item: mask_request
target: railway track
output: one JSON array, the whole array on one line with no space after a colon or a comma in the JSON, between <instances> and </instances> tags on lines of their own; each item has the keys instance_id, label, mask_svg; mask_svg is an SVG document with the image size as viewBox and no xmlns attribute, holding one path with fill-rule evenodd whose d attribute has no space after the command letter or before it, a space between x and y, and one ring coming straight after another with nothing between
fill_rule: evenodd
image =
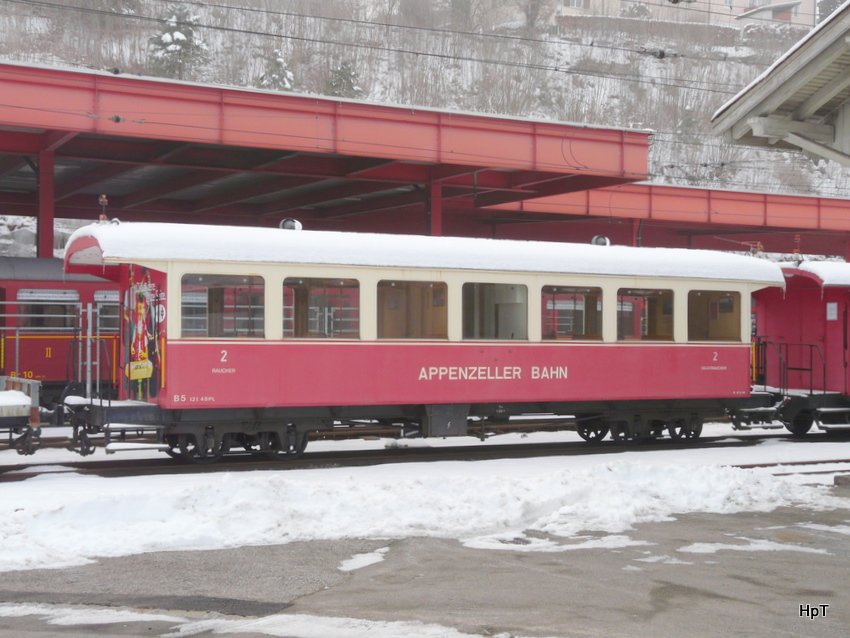
<instances>
[{"instance_id":1,"label":"railway track","mask_svg":"<svg viewBox=\"0 0 850 638\"><path fill-rule=\"evenodd\" d=\"M0 482L22 480L50 472L64 471L104 477L138 476L168 474L191 474L207 472L281 471L299 469L319 469L379 465L397 463L415 463L445 461L469 461L557 456L566 457L631 452L739 448L751 447L768 440L789 440L788 434L766 433L741 437L727 435L701 438L697 441L680 441L664 438L636 444L627 442L605 441L589 444L584 441L435 447L405 446L403 440L395 447L368 450L308 451L300 458L270 459L250 454L231 454L213 465L195 465L180 462L165 455L155 458L129 458L120 454L103 457L49 463L39 461L37 455L32 456L32 463L0 465ZM831 463L847 463L850 472L850 458L826 461L799 461L772 463L741 464L734 466L748 469L760 467L787 466L792 467ZM795 445L817 445L821 443L832 443L850 438L814 434L804 439L793 439ZM55 443L51 447L61 447Z\"/></svg>"},{"instance_id":2,"label":"railway track","mask_svg":"<svg viewBox=\"0 0 850 638\"><path fill-rule=\"evenodd\" d=\"M771 463L739 464L733 466L744 469L771 468L796 468L792 471L782 472L775 472L775 476L808 475L821 475L845 473L850 475L850 458L844 458L840 459L833 459L777 462ZM845 467L836 469L835 467L828 469L808 469L806 468L841 465Z\"/></svg>"}]
</instances>

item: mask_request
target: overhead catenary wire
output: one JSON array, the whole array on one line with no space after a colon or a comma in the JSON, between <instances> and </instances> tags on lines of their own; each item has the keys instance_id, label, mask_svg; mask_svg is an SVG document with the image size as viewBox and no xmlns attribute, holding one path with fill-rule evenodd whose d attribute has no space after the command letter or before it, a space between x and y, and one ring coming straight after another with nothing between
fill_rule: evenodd
<instances>
[{"instance_id":1,"label":"overhead catenary wire","mask_svg":"<svg viewBox=\"0 0 850 638\"><path fill-rule=\"evenodd\" d=\"M704 15L708 17L720 14L721 11L688 6L677 2L676 9L685 12ZM666 8L671 8L671 2L662 0L655 1L649 0L621 0L621 2L631 4L640 4L657 7ZM790 24L792 26L813 27L819 16L819 13L812 13L801 11L794 15L812 18L812 25L798 25ZM784 23L767 17L747 16L747 20L772 24ZM753 4L748 10L759 8ZM764 4L760 7L768 8L768 4ZM735 17L730 11L728 15Z\"/></svg>"},{"instance_id":2,"label":"overhead catenary wire","mask_svg":"<svg viewBox=\"0 0 850 638\"><path fill-rule=\"evenodd\" d=\"M375 25L369 21L308 15L291 12L271 12L267 10L239 7L218 3L201 3L184 0L178 0L179 3L207 7L211 6L238 11L252 11L307 19L344 21L365 25ZM10 3L98 13L116 17L136 18L164 24L168 22L167 18L162 19L148 16L119 15L111 11L57 4L43 0L2 0ZM386 23L377 24L388 28L412 29L456 35L466 35L480 37L490 37L535 43L553 43L547 40L500 34L484 34L426 27L416 27ZM730 160L723 162L677 162L668 164L669 167L678 167L684 172L686 168L724 168L734 163L744 166L747 162ZM684 145L730 149L734 147L722 144L703 141L667 140L656 137L652 144L672 146ZM279 34L213 25L193 25L202 28L213 29L273 37L283 37ZM625 81L638 81L669 86L672 84L660 82L653 78L626 76L621 75L616 77ZM554 65L534 65L526 63L512 63L516 66L527 68L537 68L560 71L561 67ZM462 60L503 65L504 61L472 58L460 56ZM426 52L393 49L378 47L381 51L411 53L415 55L430 55ZM607 47L591 44L587 46L641 53L647 53L643 50L629 49L625 47ZM612 77L611 73L574 72L578 75L589 75L606 78ZM794 152L781 149L763 148L759 152L789 154ZM320 39L300 38L305 40L323 44L339 44ZM655 130L659 134L677 135L682 132ZM681 88L700 90L708 90L703 88L682 85ZM662 173L656 173L652 176L670 178ZM454 57L447 54L433 54L439 57ZM689 179L700 179L699 176L688 176ZM835 192L845 192L836 187ZM358 43L346 43L359 47ZM757 164L756 160L751 160L753 164ZM155 0L162 3L166 0Z\"/></svg>"},{"instance_id":3,"label":"overhead catenary wire","mask_svg":"<svg viewBox=\"0 0 850 638\"><path fill-rule=\"evenodd\" d=\"M487 58L385 46L366 42L349 42L225 26L191 22L186 24L195 28L288 40L324 45L430 58L499 66L518 69L545 71L572 75L605 78L615 78L637 83L734 95L743 86L739 83L684 78L642 75L629 75L607 71L594 71L575 68L569 65L547 64ZM170 24L169 18L161 18L136 14L121 14L101 9L59 4L45 0L0 0L8 4L14 4L68 11L75 11L141 21L163 25ZM610 48L602 45L592 45L596 48L605 49Z\"/></svg>"},{"instance_id":4,"label":"overhead catenary wire","mask_svg":"<svg viewBox=\"0 0 850 638\"><path fill-rule=\"evenodd\" d=\"M215 8L247 13L257 13L274 16L358 25L373 28L393 29L498 40L534 44L552 44L554 40L513 34L432 27L391 22L309 14L292 11L275 10L264 8L240 6L218 2L200 2L196 0L152 0L160 3L188 5L204 8ZM663 53L658 59L684 57L679 53L654 49L625 47L605 44L578 42L570 42L574 46L604 49L642 54ZM658 2L647 2L643 0L622 0L626 2L659 7L667 9L671 8L670 3ZM728 56L709 56L701 55L699 59L723 61L727 60ZM750 19L776 25L777 21L765 18L749 18ZM687 6L686 10L711 15L710 11L694 9ZM799 15L812 16L812 14L802 13Z\"/></svg>"}]
</instances>

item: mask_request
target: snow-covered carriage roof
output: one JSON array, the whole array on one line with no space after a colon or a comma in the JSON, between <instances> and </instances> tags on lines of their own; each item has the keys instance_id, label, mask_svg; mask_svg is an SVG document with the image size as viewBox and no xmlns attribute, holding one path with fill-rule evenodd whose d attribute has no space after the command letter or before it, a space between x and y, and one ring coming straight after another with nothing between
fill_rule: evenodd
<instances>
[{"instance_id":1,"label":"snow-covered carriage roof","mask_svg":"<svg viewBox=\"0 0 850 638\"><path fill-rule=\"evenodd\" d=\"M803 261L792 270L798 270L811 275L817 278L822 286L846 286L850 287L850 264L842 261Z\"/></svg>"},{"instance_id":2,"label":"snow-covered carriage roof","mask_svg":"<svg viewBox=\"0 0 850 638\"><path fill-rule=\"evenodd\" d=\"M785 285L781 269L775 263L748 256L713 251L657 248L642 248L534 241L288 230L268 228L149 223L98 223L78 229L70 238L65 257L66 270L92 272L91 267L123 263L154 264L158 262L176 261L321 264L355 266L590 274L746 281L769 285Z\"/></svg>"}]
</instances>

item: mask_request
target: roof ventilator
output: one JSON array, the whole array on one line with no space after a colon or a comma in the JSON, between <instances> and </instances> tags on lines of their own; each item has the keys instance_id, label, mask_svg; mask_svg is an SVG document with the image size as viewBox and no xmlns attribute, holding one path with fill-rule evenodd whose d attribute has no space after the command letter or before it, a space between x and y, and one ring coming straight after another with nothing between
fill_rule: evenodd
<instances>
[{"instance_id":1,"label":"roof ventilator","mask_svg":"<svg viewBox=\"0 0 850 638\"><path fill-rule=\"evenodd\" d=\"M281 229L292 230L302 230L303 226L301 222L293 218L285 218L280 222L279 226Z\"/></svg>"}]
</instances>

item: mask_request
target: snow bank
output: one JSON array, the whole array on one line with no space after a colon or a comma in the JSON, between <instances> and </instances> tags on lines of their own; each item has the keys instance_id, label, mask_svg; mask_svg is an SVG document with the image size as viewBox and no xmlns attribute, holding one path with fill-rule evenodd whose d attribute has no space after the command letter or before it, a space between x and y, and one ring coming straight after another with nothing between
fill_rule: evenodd
<instances>
[{"instance_id":1,"label":"snow bank","mask_svg":"<svg viewBox=\"0 0 850 638\"><path fill-rule=\"evenodd\" d=\"M193 550L284 543L317 539L433 537L458 539L476 547L552 551L628 545L629 537L575 538L584 533L621 534L641 522L670 520L674 515L690 512L768 511L783 505L801 504L813 507L846 506L846 501L829 497L825 487L813 487L770 475L767 471L687 464L652 464L641 462L577 461L556 458L415 464L358 468L122 478L103 478L73 474L49 474L0 487L0 571L80 565L99 557L169 550ZM539 541L539 533L548 534L548 540Z\"/></svg>"},{"instance_id":2,"label":"snow bank","mask_svg":"<svg viewBox=\"0 0 850 638\"><path fill-rule=\"evenodd\" d=\"M465 633L442 625L400 621L378 621L341 617L326 617L303 614L280 614L254 619L226 619L192 620L188 618L152 613L87 607L81 608L26 604L0 604L0 618L37 616L49 624L66 626L83 625L123 625L125 629L127 623L146 623L163 622L172 624L172 630L163 636L171 638L216 634L244 634L278 636L289 638L324 638L328 636L343 638L396 638L400 636L415 636L419 638L485 638L481 635ZM500 634L494 638L511 638L506 634Z\"/></svg>"}]
</instances>

